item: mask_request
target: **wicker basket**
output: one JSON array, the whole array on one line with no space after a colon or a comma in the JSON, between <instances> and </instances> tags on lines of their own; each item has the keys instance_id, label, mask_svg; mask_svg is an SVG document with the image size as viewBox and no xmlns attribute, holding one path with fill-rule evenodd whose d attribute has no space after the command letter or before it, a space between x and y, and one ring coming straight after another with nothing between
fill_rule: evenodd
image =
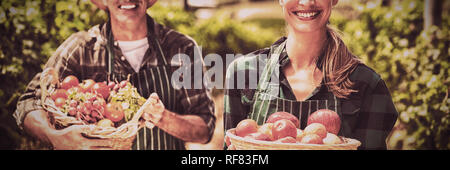
<instances>
[{"instance_id":1,"label":"wicker basket","mask_svg":"<svg viewBox=\"0 0 450 170\"><path fill-rule=\"evenodd\" d=\"M355 150L362 144L357 140L348 138L340 137L345 142L342 144L327 145L319 144L311 144L289 143L282 143L270 141L263 141L245 138L235 135L235 129L231 129L226 132L226 135L230 138L231 144L235 146L237 150Z\"/></svg>"},{"instance_id":2,"label":"wicker basket","mask_svg":"<svg viewBox=\"0 0 450 170\"><path fill-rule=\"evenodd\" d=\"M144 126L140 126L138 121L141 116L143 112L143 106L139 110L133 117L130 121L127 122L116 128L114 127L101 127L94 124L88 124L71 116L70 116L63 112L56 106L54 101L48 96L56 90L57 85L59 82L57 73L55 72L53 68L48 68L43 71L40 77L41 97L41 104L44 109L49 113L51 122L58 126L65 128L72 125L86 125L88 126L82 135L88 138L101 139L107 139L101 144L106 148L110 148L114 150L127 150L131 149L133 141L134 140L139 129Z\"/></svg>"}]
</instances>

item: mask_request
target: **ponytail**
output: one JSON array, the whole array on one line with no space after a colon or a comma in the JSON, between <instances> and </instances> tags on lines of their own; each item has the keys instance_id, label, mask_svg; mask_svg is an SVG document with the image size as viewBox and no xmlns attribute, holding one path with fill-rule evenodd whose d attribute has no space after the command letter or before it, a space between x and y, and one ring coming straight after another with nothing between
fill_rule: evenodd
<instances>
[{"instance_id":1,"label":"ponytail","mask_svg":"<svg viewBox=\"0 0 450 170\"><path fill-rule=\"evenodd\" d=\"M325 80L325 84L332 93L337 97L342 98L346 98L353 92L357 92L357 90L352 89L354 82L350 81L349 77L352 72L356 69L357 65L362 62L355 56L354 56L346 46L341 38L340 34L333 28L327 24L327 32L328 36L327 45L325 49L324 55L319 64L324 75Z\"/></svg>"}]
</instances>

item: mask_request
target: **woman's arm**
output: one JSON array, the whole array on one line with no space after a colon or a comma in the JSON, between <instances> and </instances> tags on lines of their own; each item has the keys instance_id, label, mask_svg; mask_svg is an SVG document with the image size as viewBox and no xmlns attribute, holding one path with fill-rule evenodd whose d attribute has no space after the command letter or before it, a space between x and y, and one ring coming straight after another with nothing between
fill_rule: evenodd
<instances>
[{"instance_id":1,"label":"woman's arm","mask_svg":"<svg viewBox=\"0 0 450 170\"><path fill-rule=\"evenodd\" d=\"M363 98L361 109L356 128L353 132L355 137L360 140L362 144L359 149L366 149L370 150L375 149L387 149L386 142L386 138L390 133L398 117L398 113L393 103L392 98L388 89L384 81L380 79L374 88L366 93Z\"/></svg>"}]
</instances>

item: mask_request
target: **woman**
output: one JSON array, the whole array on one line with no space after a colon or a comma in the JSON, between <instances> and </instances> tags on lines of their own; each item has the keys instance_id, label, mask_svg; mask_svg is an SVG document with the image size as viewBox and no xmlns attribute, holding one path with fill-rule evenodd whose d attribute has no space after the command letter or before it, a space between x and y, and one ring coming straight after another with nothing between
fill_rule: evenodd
<instances>
[{"instance_id":1,"label":"woman","mask_svg":"<svg viewBox=\"0 0 450 170\"><path fill-rule=\"evenodd\" d=\"M225 129L234 128L242 120L248 118L254 119L261 125L269 115L278 111L287 111L300 119L300 129L305 128L309 114L319 109L329 109L337 112L341 119L341 129L338 135L359 140L363 144L357 149L386 149L386 138L390 132L398 116L397 112L385 83L378 74L364 64L350 52L335 31L328 25L332 7L337 4L338 0L279 0L287 26L288 35L275 42L270 48L259 50L234 61L227 70L227 88L224 100L225 106ZM258 77L258 84L256 89L249 88L253 85L246 80L246 89L233 89L237 85L233 79L239 75L250 75L257 70L264 70ZM257 67L249 67L249 63L265 63Z\"/></svg>"}]
</instances>

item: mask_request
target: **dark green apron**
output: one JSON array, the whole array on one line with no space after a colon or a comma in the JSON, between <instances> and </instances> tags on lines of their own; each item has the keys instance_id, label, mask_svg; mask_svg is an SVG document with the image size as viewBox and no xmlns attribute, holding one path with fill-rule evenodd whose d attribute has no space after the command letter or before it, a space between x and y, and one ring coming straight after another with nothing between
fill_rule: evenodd
<instances>
[{"instance_id":1,"label":"dark green apron","mask_svg":"<svg viewBox=\"0 0 450 170\"><path fill-rule=\"evenodd\" d=\"M323 99L319 99L315 100L311 99L312 95L304 101L300 101L285 99L283 92L279 85L279 81L272 81L274 78L279 78L279 71L280 67L279 62L279 56L284 49L286 44L286 41L273 50L271 50L270 56L258 82L258 86L252 99L252 104L248 118L255 120L260 126L264 123L270 115L276 112L282 111L290 113L297 117L300 121L300 128L303 129L307 126L307 120L310 114L320 109L327 109L335 111L339 114L340 110L339 105L339 100L331 93L327 94L330 96L324 96ZM317 87L315 91L318 91L320 87Z\"/></svg>"},{"instance_id":2,"label":"dark green apron","mask_svg":"<svg viewBox=\"0 0 450 170\"><path fill-rule=\"evenodd\" d=\"M177 110L176 92L171 83L172 74L174 69L172 67L167 61L159 42L155 37L155 35L148 36L150 45L153 45L153 49L157 51L157 56L158 64L147 69L142 69L137 72L132 73L130 77L130 82L138 91L141 96L147 99L152 93L156 92L164 104L166 109L173 111ZM184 150L185 146L183 141L167 133L155 126L154 128L150 129L146 127L140 129L136 136L135 140L133 143L132 149L137 150ZM114 70L114 53L111 47L114 40L111 34L109 34L108 46L107 51L108 49L109 63L108 70L110 74L110 80L116 80L119 82L128 78L128 74L124 73L120 70ZM150 29L148 33L154 33Z\"/></svg>"}]
</instances>

